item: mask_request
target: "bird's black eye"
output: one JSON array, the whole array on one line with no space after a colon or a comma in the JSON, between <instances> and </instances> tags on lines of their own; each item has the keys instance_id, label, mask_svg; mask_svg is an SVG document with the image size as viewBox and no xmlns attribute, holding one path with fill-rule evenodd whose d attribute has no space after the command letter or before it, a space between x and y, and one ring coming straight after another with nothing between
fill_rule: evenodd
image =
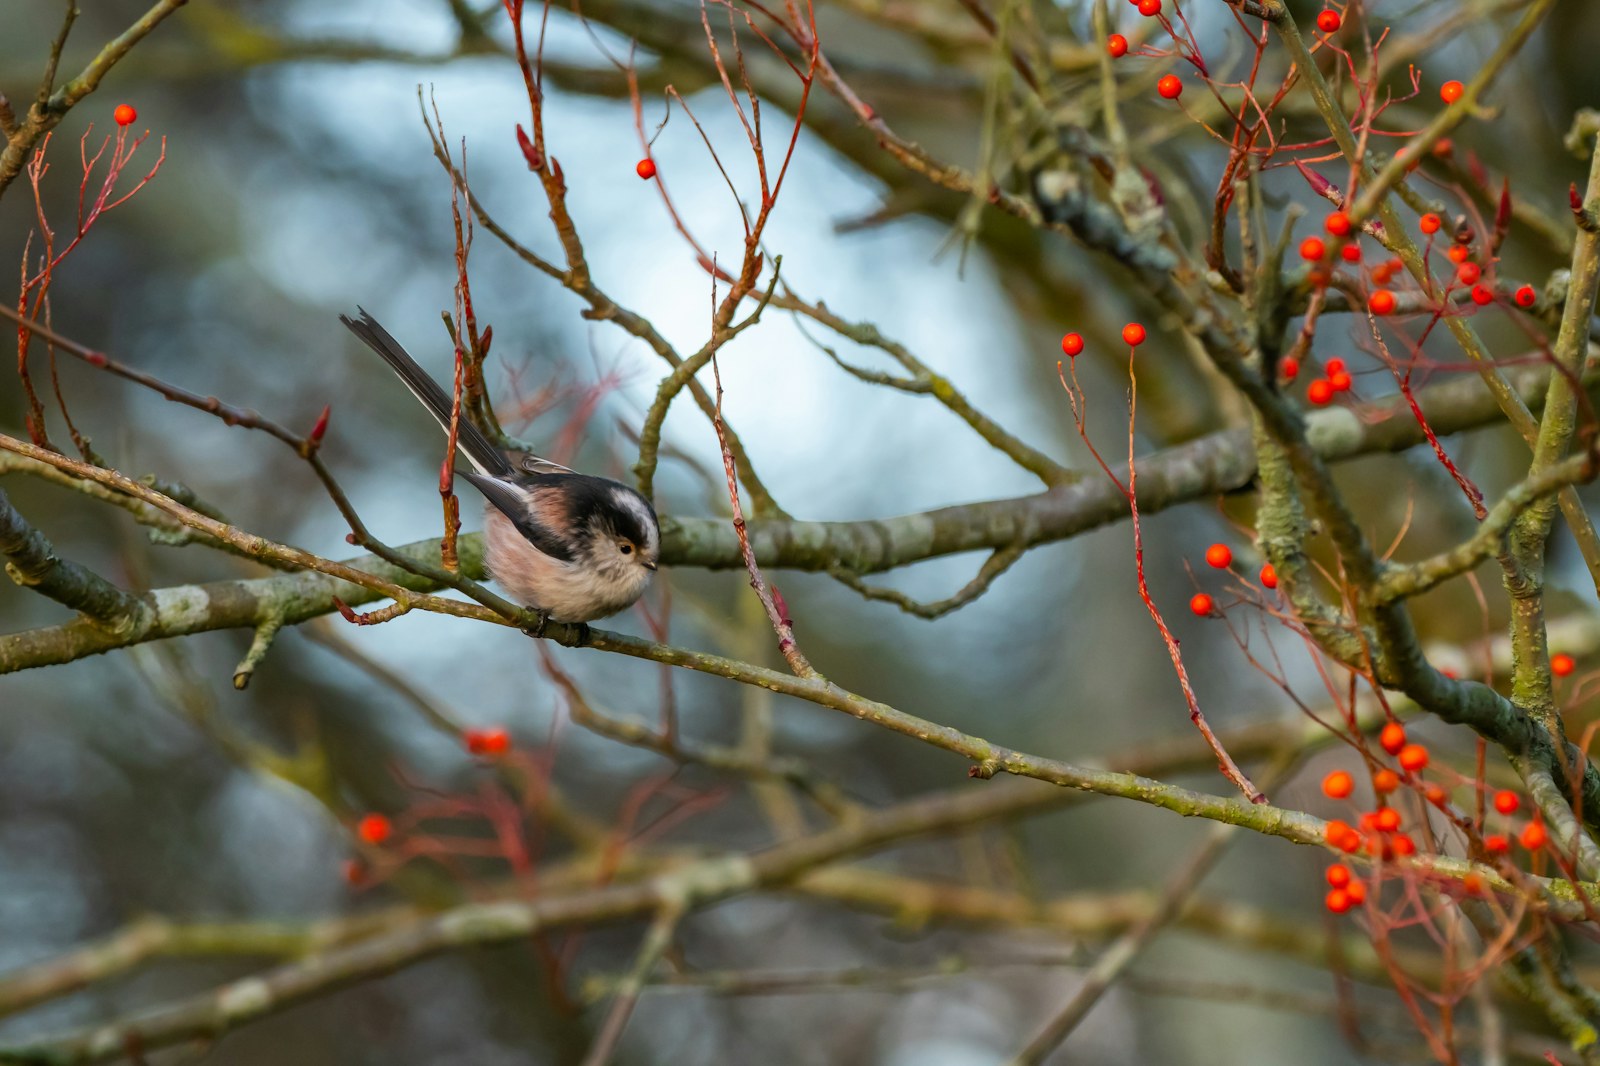
<instances>
[{"instance_id":1,"label":"bird's black eye","mask_svg":"<svg viewBox=\"0 0 1600 1066\"><path fill-rule=\"evenodd\" d=\"M626 542L622 542L619 546L621 553L625 555L631 554L633 551L633 546Z\"/></svg>"}]
</instances>

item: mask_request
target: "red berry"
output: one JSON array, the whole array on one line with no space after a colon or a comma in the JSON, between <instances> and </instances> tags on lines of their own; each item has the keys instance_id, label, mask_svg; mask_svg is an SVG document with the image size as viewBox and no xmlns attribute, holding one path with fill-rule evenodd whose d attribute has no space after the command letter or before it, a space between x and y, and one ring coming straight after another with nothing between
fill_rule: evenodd
<instances>
[{"instance_id":1,"label":"red berry","mask_svg":"<svg viewBox=\"0 0 1600 1066\"><path fill-rule=\"evenodd\" d=\"M357 824L357 833L360 839L369 845L380 845L391 837L393 830L392 822L386 817L380 814L369 814L362 817Z\"/></svg>"},{"instance_id":2,"label":"red berry","mask_svg":"<svg viewBox=\"0 0 1600 1066\"><path fill-rule=\"evenodd\" d=\"M1399 812L1395 808L1385 807L1376 812L1373 820L1375 828L1384 832L1394 832L1399 828L1401 820Z\"/></svg>"},{"instance_id":3,"label":"red berry","mask_svg":"<svg viewBox=\"0 0 1600 1066\"><path fill-rule=\"evenodd\" d=\"M354 858L343 861L341 872L344 881L351 886L361 886L367 879L367 870L365 864Z\"/></svg>"},{"instance_id":4,"label":"red berry","mask_svg":"<svg viewBox=\"0 0 1600 1066\"><path fill-rule=\"evenodd\" d=\"M1409 856L1416 853L1416 844L1408 834L1397 834L1391 843L1394 854L1401 856Z\"/></svg>"},{"instance_id":5,"label":"red berry","mask_svg":"<svg viewBox=\"0 0 1600 1066\"><path fill-rule=\"evenodd\" d=\"M1310 403L1316 406L1324 406L1332 401L1335 391L1331 382L1320 378L1312 381L1308 387L1307 396Z\"/></svg>"},{"instance_id":6,"label":"red berry","mask_svg":"<svg viewBox=\"0 0 1600 1066\"><path fill-rule=\"evenodd\" d=\"M1329 214L1325 220L1325 228L1328 233L1337 236L1346 236L1352 231L1352 224L1347 214L1341 211Z\"/></svg>"},{"instance_id":7,"label":"red berry","mask_svg":"<svg viewBox=\"0 0 1600 1066\"><path fill-rule=\"evenodd\" d=\"M1125 343L1132 347L1137 347L1146 341L1146 330L1140 323L1128 323L1123 329L1121 335Z\"/></svg>"},{"instance_id":8,"label":"red berry","mask_svg":"<svg viewBox=\"0 0 1600 1066\"><path fill-rule=\"evenodd\" d=\"M1520 807L1520 798L1515 792L1508 790L1496 791L1493 797L1493 805L1496 811L1502 814L1509 815L1515 813Z\"/></svg>"},{"instance_id":9,"label":"red berry","mask_svg":"<svg viewBox=\"0 0 1600 1066\"><path fill-rule=\"evenodd\" d=\"M1335 392L1346 392L1352 387L1353 381L1351 375L1347 372L1342 370L1329 376L1328 381Z\"/></svg>"},{"instance_id":10,"label":"red berry","mask_svg":"<svg viewBox=\"0 0 1600 1066\"><path fill-rule=\"evenodd\" d=\"M1495 834L1484 837L1484 850L1491 854L1503 854L1509 851L1510 845L1507 836Z\"/></svg>"},{"instance_id":11,"label":"red berry","mask_svg":"<svg viewBox=\"0 0 1600 1066\"><path fill-rule=\"evenodd\" d=\"M1406 733L1404 728L1400 723L1391 721L1384 726L1379 735L1380 746L1391 755L1396 755L1406 745Z\"/></svg>"},{"instance_id":12,"label":"red berry","mask_svg":"<svg viewBox=\"0 0 1600 1066\"><path fill-rule=\"evenodd\" d=\"M1557 653L1550 658L1552 672L1555 676L1564 677L1571 675L1575 669L1575 660L1571 655L1564 653Z\"/></svg>"},{"instance_id":13,"label":"red berry","mask_svg":"<svg viewBox=\"0 0 1600 1066\"><path fill-rule=\"evenodd\" d=\"M1160 13L1162 8L1161 0L1139 0L1137 8L1141 15L1148 17L1152 17Z\"/></svg>"},{"instance_id":14,"label":"red berry","mask_svg":"<svg viewBox=\"0 0 1600 1066\"><path fill-rule=\"evenodd\" d=\"M1112 34L1107 40L1107 51L1114 58L1119 58L1127 54L1129 47L1126 37L1120 34Z\"/></svg>"},{"instance_id":15,"label":"red berry","mask_svg":"<svg viewBox=\"0 0 1600 1066\"><path fill-rule=\"evenodd\" d=\"M1425 234L1430 235L1435 233L1442 227L1442 220L1437 214L1431 213L1422 215L1419 221L1419 229Z\"/></svg>"},{"instance_id":16,"label":"red berry","mask_svg":"<svg viewBox=\"0 0 1600 1066\"><path fill-rule=\"evenodd\" d=\"M1061 342L1061 348L1068 357L1074 357L1082 352L1084 348L1084 340L1080 334L1074 332L1065 334Z\"/></svg>"},{"instance_id":17,"label":"red berry","mask_svg":"<svg viewBox=\"0 0 1600 1066\"><path fill-rule=\"evenodd\" d=\"M1231 564L1233 557L1231 550L1227 545L1219 542L1209 546L1205 554L1206 563L1214 568L1221 569L1226 568Z\"/></svg>"},{"instance_id":18,"label":"red berry","mask_svg":"<svg viewBox=\"0 0 1600 1066\"><path fill-rule=\"evenodd\" d=\"M1372 293L1369 298L1368 305L1370 310L1373 314L1381 316L1393 313L1397 304L1394 294L1387 290L1381 289Z\"/></svg>"},{"instance_id":19,"label":"red berry","mask_svg":"<svg viewBox=\"0 0 1600 1066\"><path fill-rule=\"evenodd\" d=\"M1341 914L1350 910L1353 903L1347 890L1335 888L1330 890L1325 897L1325 905L1330 912Z\"/></svg>"},{"instance_id":20,"label":"red berry","mask_svg":"<svg viewBox=\"0 0 1600 1066\"><path fill-rule=\"evenodd\" d=\"M641 179L647 180L652 178L656 175L657 171L656 165L652 159L646 158L639 161L636 167L636 172Z\"/></svg>"},{"instance_id":21,"label":"red berry","mask_svg":"<svg viewBox=\"0 0 1600 1066\"><path fill-rule=\"evenodd\" d=\"M1304 239L1299 248L1299 253L1302 259L1313 262L1322 260L1326 253L1325 242L1320 238L1313 235Z\"/></svg>"},{"instance_id":22,"label":"red berry","mask_svg":"<svg viewBox=\"0 0 1600 1066\"><path fill-rule=\"evenodd\" d=\"M1537 851L1544 847L1548 840L1548 834L1544 826L1539 822L1535 821L1526 826L1519 836L1519 841L1526 850Z\"/></svg>"},{"instance_id":23,"label":"red berry","mask_svg":"<svg viewBox=\"0 0 1600 1066\"><path fill-rule=\"evenodd\" d=\"M1215 606L1213 598L1208 594L1202 592L1194 595L1189 602L1190 611L1197 616L1206 617L1214 614Z\"/></svg>"},{"instance_id":24,"label":"red berry","mask_svg":"<svg viewBox=\"0 0 1600 1066\"><path fill-rule=\"evenodd\" d=\"M468 730L465 734L465 742L470 753L482 755L495 756L506 754L510 747L509 733L502 727L485 730Z\"/></svg>"},{"instance_id":25,"label":"red berry","mask_svg":"<svg viewBox=\"0 0 1600 1066\"><path fill-rule=\"evenodd\" d=\"M1459 265L1456 272L1457 282L1462 285L1473 285L1477 283L1481 275L1481 271L1478 265L1469 261Z\"/></svg>"},{"instance_id":26,"label":"red berry","mask_svg":"<svg viewBox=\"0 0 1600 1066\"><path fill-rule=\"evenodd\" d=\"M1446 252L1448 258L1453 262L1457 264L1463 263L1468 257L1470 253L1470 249L1465 244L1453 244Z\"/></svg>"},{"instance_id":27,"label":"red berry","mask_svg":"<svg viewBox=\"0 0 1600 1066\"><path fill-rule=\"evenodd\" d=\"M114 120L117 125L125 127L137 121L137 110L129 104L121 104L114 109L113 116Z\"/></svg>"},{"instance_id":28,"label":"red berry","mask_svg":"<svg viewBox=\"0 0 1600 1066\"><path fill-rule=\"evenodd\" d=\"M1324 371L1329 376L1345 371L1347 367L1346 361L1341 358L1336 357L1326 360L1324 366Z\"/></svg>"},{"instance_id":29,"label":"red berry","mask_svg":"<svg viewBox=\"0 0 1600 1066\"><path fill-rule=\"evenodd\" d=\"M1352 903L1358 905L1364 903L1367 893L1366 886L1364 882L1357 880L1353 880L1344 888Z\"/></svg>"},{"instance_id":30,"label":"red berry","mask_svg":"<svg viewBox=\"0 0 1600 1066\"><path fill-rule=\"evenodd\" d=\"M1443 84L1440 89L1441 99L1447 104L1452 104L1459 100L1464 95L1465 87L1460 81L1452 80Z\"/></svg>"},{"instance_id":31,"label":"red berry","mask_svg":"<svg viewBox=\"0 0 1600 1066\"><path fill-rule=\"evenodd\" d=\"M1298 360L1292 357L1286 357L1281 359L1278 365L1279 374L1286 381L1292 381L1297 377L1300 367Z\"/></svg>"},{"instance_id":32,"label":"red berry","mask_svg":"<svg viewBox=\"0 0 1600 1066\"><path fill-rule=\"evenodd\" d=\"M1398 775L1393 770L1383 769L1373 775L1373 785L1374 791L1380 794L1390 794L1398 789L1400 782Z\"/></svg>"},{"instance_id":33,"label":"red berry","mask_svg":"<svg viewBox=\"0 0 1600 1066\"><path fill-rule=\"evenodd\" d=\"M1429 764L1430 756L1426 747L1420 744L1408 744L1399 751L1398 760L1402 768L1412 773L1419 772Z\"/></svg>"},{"instance_id":34,"label":"red berry","mask_svg":"<svg viewBox=\"0 0 1600 1066\"><path fill-rule=\"evenodd\" d=\"M1347 798L1354 790L1354 780L1350 774L1342 770L1329 773L1323 780L1322 787L1325 794L1331 798L1340 799Z\"/></svg>"},{"instance_id":35,"label":"red berry","mask_svg":"<svg viewBox=\"0 0 1600 1066\"><path fill-rule=\"evenodd\" d=\"M1316 22L1318 29L1326 34L1332 34L1338 31L1342 23L1341 16L1334 10L1324 10L1318 14Z\"/></svg>"},{"instance_id":36,"label":"red berry","mask_svg":"<svg viewBox=\"0 0 1600 1066\"><path fill-rule=\"evenodd\" d=\"M1345 888L1352 882L1352 874L1348 866L1342 863L1335 863L1327 868L1325 875L1327 883L1333 888Z\"/></svg>"},{"instance_id":37,"label":"red berry","mask_svg":"<svg viewBox=\"0 0 1600 1066\"><path fill-rule=\"evenodd\" d=\"M1524 308L1531 307L1537 302L1537 294L1534 288L1530 285L1524 285L1517 289L1514 295L1514 299L1517 305Z\"/></svg>"},{"instance_id":38,"label":"red berry","mask_svg":"<svg viewBox=\"0 0 1600 1066\"><path fill-rule=\"evenodd\" d=\"M1425 798L1431 804L1437 806L1442 806L1449 800L1448 792L1442 787L1436 784L1429 784L1425 790Z\"/></svg>"},{"instance_id":39,"label":"red berry","mask_svg":"<svg viewBox=\"0 0 1600 1066\"><path fill-rule=\"evenodd\" d=\"M1275 589L1278 584L1278 580L1275 568L1272 564L1268 563L1263 566L1259 575L1260 581L1263 586L1269 589Z\"/></svg>"},{"instance_id":40,"label":"red berry","mask_svg":"<svg viewBox=\"0 0 1600 1066\"><path fill-rule=\"evenodd\" d=\"M1471 298L1476 305L1483 306L1488 305L1494 301L1494 294L1492 289L1482 284L1473 285L1471 292Z\"/></svg>"},{"instance_id":41,"label":"red berry","mask_svg":"<svg viewBox=\"0 0 1600 1066\"><path fill-rule=\"evenodd\" d=\"M1349 243L1341 247L1340 252L1341 258L1348 262L1354 263L1359 262L1362 258L1362 252L1360 246L1354 243Z\"/></svg>"},{"instance_id":42,"label":"red berry","mask_svg":"<svg viewBox=\"0 0 1600 1066\"><path fill-rule=\"evenodd\" d=\"M1157 84L1158 94L1165 99L1174 100L1180 96L1183 90L1183 85L1180 79L1175 75L1169 74L1162 77Z\"/></svg>"}]
</instances>

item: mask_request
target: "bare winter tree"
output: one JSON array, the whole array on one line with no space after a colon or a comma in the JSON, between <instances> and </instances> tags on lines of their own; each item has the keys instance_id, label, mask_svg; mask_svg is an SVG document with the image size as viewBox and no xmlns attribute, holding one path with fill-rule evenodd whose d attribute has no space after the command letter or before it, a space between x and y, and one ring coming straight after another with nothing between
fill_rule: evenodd
<instances>
[{"instance_id":1,"label":"bare winter tree","mask_svg":"<svg viewBox=\"0 0 1600 1066\"><path fill-rule=\"evenodd\" d=\"M1600 255L1600 124L1590 52L1600 12L1551 0L1289 4L1281 0L802 2L707 0L299 5L107 3L82 16L73 2L0 12L0 235L20 274L1 310L18 338L0 445L0 544L8 570L0 732L0 1062L1411 1062L1600 1062L1600 769L1591 763L1600 548L1585 489L1600 470L1591 350ZM494 444L628 482L660 513L662 573L632 611L585 626L488 582L475 492L454 475L464 424ZM445 383L446 435L336 322L368 307Z\"/></svg>"}]
</instances>

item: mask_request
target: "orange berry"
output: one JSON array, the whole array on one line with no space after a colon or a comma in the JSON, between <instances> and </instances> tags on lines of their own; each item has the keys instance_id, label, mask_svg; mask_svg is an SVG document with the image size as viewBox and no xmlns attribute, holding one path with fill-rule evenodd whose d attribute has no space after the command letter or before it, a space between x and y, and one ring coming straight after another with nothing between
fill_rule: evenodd
<instances>
[{"instance_id":1,"label":"orange berry","mask_svg":"<svg viewBox=\"0 0 1600 1066\"><path fill-rule=\"evenodd\" d=\"M1494 834L1484 837L1484 850L1490 854L1503 854L1509 851L1510 844L1506 835Z\"/></svg>"},{"instance_id":2,"label":"orange berry","mask_svg":"<svg viewBox=\"0 0 1600 1066\"><path fill-rule=\"evenodd\" d=\"M1406 744L1406 733L1404 728L1400 723L1391 721L1386 724L1380 732L1379 737L1380 746L1389 754L1396 756Z\"/></svg>"},{"instance_id":3,"label":"orange berry","mask_svg":"<svg viewBox=\"0 0 1600 1066\"><path fill-rule=\"evenodd\" d=\"M1470 254L1470 250L1466 245L1460 244L1453 244L1446 252L1448 258L1454 263L1459 264L1465 261Z\"/></svg>"},{"instance_id":4,"label":"orange berry","mask_svg":"<svg viewBox=\"0 0 1600 1066\"><path fill-rule=\"evenodd\" d=\"M1302 241L1299 247L1299 253L1302 259L1313 262L1322 260L1326 254L1326 244L1321 238L1314 236L1309 236Z\"/></svg>"},{"instance_id":5,"label":"orange berry","mask_svg":"<svg viewBox=\"0 0 1600 1066\"><path fill-rule=\"evenodd\" d=\"M1493 290L1482 284L1473 285L1471 292L1471 298L1474 303L1480 306L1484 306L1493 302L1494 298Z\"/></svg>"},{"instance_id":6,"label":"orange berry","mask_svg":"<svg viewBox=\"0 0 1600 1066\"><path fill-rule=\"evenodd\" d=\"M495 756L503 755L509 750L510 740L508 732L503 728L496 727L488 730L468 730L465 735L466 746L471 753L480 755Z\"/></svg>"},{"instance_id":7,"label":"orange berry","mask_svg":"<svg viewBox=\"0 0 1600 1066\"><path fill-rule=\"evenodd\" d=\"M1340 914L1347 912L1353 904L1348 892L1343 889L1330 889L1325 898L1325 904L1328 910L1334 913Z\"/></svg>"},{"instance_id":8,"label":"orange berry","mask_svg":"<svg viewBox=\"0 0 1600 1066\"><path fill-rule=\"evenodd\" d=\"M1381 316L1393 313L1397 305L1396 298L1392 292L1384 289L1379 289L1370 295L1368 303L1369 308L1373 314Z\"/></svg>"},{"instance_id":9,"label":"orange berry","mask_svg":"<svg viewBox=\"0 0 1600 1066\"><path fill-rule=\"evenodd\" d=\"M1548 834L1542 823L1536 821L1530 823L1524 828L1519 836L1519 841L1526 850L1537 851L1544 847L1548 840Z\"/></svg>"},{"instance_id":10,"label":"orange berry","mask_svg":"<svg viewBox=\"0 0 1600 1066\"><path fill-rule=\"evenodd\" d=\"M1324 406L1331 402L1335 392L1334 388L1330 381L1321 378L1311 381L1307 391L1307 398L1313 405Z\"/></svg>"},{"instance_id":11,"label":"orange berry","mask_svg":"<svg viewBox=\"0 0 1600 1066\"><path fill-rule=\"evenodd\" d=\"M1161 0L1139 0L1137 8L1141 15L1148 17L1153 17L1159 14L1162 8Z\"/></svg>"},{"instance_id":12,"label":"orange berry","mask_svg":"<svg viewBox=\"0 0 1600 1066\"><path fill-rule=\"evenodd\" d=\"M646 158L639 161L636 166L636 172L641 179L649 180L655 176L657 172L656 164L650 158Z\"/></svg>"},{"instance_id":13,"label":"orange berry","mask_svg":"<svg viewBox=\"0 0 1600 1066\"><path fill-rule=\"evenodd\" d=\"M363 816L357 824L357 834L362 841L371 845L380 845L390 838L393 832L393 827L391 821L383 815L374 813Z\"/></svg>"},{"instance_id":14,"label":"orange berry","mask_svg":"<svg viewBox=\"0 0 1600 1066\"><path fill-rule=\"evenodd\" d=\"M1354 787L1353 777L1347 772L1341 770L1329 773L1323 780L1322 789L1327 796L1336 799L1343 799L1352 794Z\"/></svg>"},{"instance_id":15,"label":"orange berry","mask_svg":"<svg viewBox=\"0 0 1600 1066\"><path fill-rule=\"evenodd\" d=\"M1352 231L1352 225L1347 213L1340 211L1329 214L1325 220L1325 229L1331 234L1338 236L1346 236Z\"/></svg>"},{"instance_id":16,"label":"orange berry","mask_svg":"<svg viewBox=\"0 0 1600 1066\"><path fill-rule=\"evenodd\" d=\"M1222 569L1226 568L1231 564L1233 557L1231 550L1227 545L1219 542L1208 547L1205 554L1206 561L1212 568Z\"/></svg>"},{"instance_id":17,"label":"orange berry","mask_svg":"<svg viewBox=\"0 0 1600 1066\"><path fill-rule=\"evenodd\" d=\"M1464 95L1465 87L1460 81L1452 80L1443 84L1440 89L1441 99L1447 104L1452 104L1459 100Z\"/></svg>"},{"instance_id":18,"label":"orange berry","mask_svg":"<svg viewBox=\"0 0 1600 1066\"><path fill-rule=\"evenodd\" d=\"M1346 888L1352 881L1352 874L1350 868L1342 863L1336 863L1326 868L1326 881L1332 888Z\"/></svg>"},{"instance_id":19,"label":"orange berry","mask_svg":"<svg viewBox=\"0 0 1600 1066\"><path fill-rule=\"evenodd\" d=\"M1147 338L1146 329L1140 324L1136 322L1125 325L1121 333L1122 339L1131 347L1136 347L1144 343Z\"/></svg>"},{"instance_id":20,"label":"orange berry","mask_svg":"<svg viewBox=\"0 0 1600 1066\"><path fill-rule=\"evenodd\" d=\"M1485 883L1483 878L1475 872L1470 872L1462 878L1462 888L1467 894L1477 896L1485 890Z\"/></svg>"},{"instance_id":21,"label":"orange berry","mask_svg":"<svg viewBox=\"0 0 1600 1066\"><path fill-rule=\"evenodd\" d=\"M137 110L129 104L121 104L114 109L113 118L116 124L123 127L129 126L137 120Z\"/></svg>"},{"instance_id":22,"label":"orange berry","mask_svg":"<svg viewBox=\"0 0 1600 1066\"><path fill-rule=\"evenodd\" d=\"M1353 384L1353 379L1349 373L1342 370L1329 376L1329 382L1335 392L1345 392L1350 390Z\"/></svg>"},{"instance_id":23,"label":"orange berry","mask_svg":"<svg viewBox=\"0 0 1600 1066\"><path fill-rule=\"evenodd\" d=\"M1457 282L1462 285L1473 285L1478 281L1481 275L1481 269L1477 264L1469 261L1459 265L1456 272Z\"/></svg>"},{"instance_id":24,"label":"orange berry","mask_svg":"<svg viewBox=\"0 0 1600 1066\"><path fill-rule=\"evenodd\" d=\"M1367 891L1365 883L1359 880L1353 880L1344 888L1352 903L1358 905L1364 903L1367 895Z\"/></svg>"},{"instance_id":25,"label":"orange berry","mask_svg":"<svg viewBox=\"0 0 1600 1066\"><path fill-rule=\"evenodd\" d=\"M1397 831L1401 823L1401 817L1398 811L1392 807L1384 807L1376 812L1373 819L1374 827L1383 832L1392 832Z\"/></svg>"},{"instance_id":26,"label":"orange berry","mask_svg":"<svg viewBox=\"0 0 1600 1066\"><path fill-rule=\"evenodd\" d=\"M1348 851L1353 849L1343 848L1343 841L1352 836L1358 836L1353 828L1346 822L1335 818L1327 823L1324 830L1324 840L1330 845Z\"/></svg>"},{"instance_id":27,"label":"orange berry","mask_svg":"<svg viewBox=\"0 0 1600 1066\"><path fill-rule=\"evenodd\" d=\"M1299 361L1292 357L1285 357L1278 363L1278 370L1281 377L1286 381L1292 381L1297 377L1300 367Z\"/></svg>"},{"instance_id":28,"label":"orange berry","mask_svg":"<svg viewBox=\"0 0 1600 1066\"><path fill-rule=\"evenodd\" d=\"M1492 800L1495 810L1502 814L1508 815L1513 814L1521 807L1520 798L1517 793L1509 790L1502 790L1495 793Z\"/></svg>"},{"instance_id":29,"label":"orange berry","mask_svg":"<svg viewBox=\"0 0 1600 1066\"><path fill-rule=\"evenodd\" d=\"M1419 227L1422 233L1430 235L1436 233L1442 227L1442 221L1438 215L1433 213L1430 213L1422 215L1419 222Z\"/></svg>"},{"instance_id":30,"label":"orange berry","mask_svg":"<svg viewBox=\"0 0 1600 1066\"><path fill-rule=\"evenodd\" d=\"M1325 373L1330 377L1347 369L1347 363L1341 358L1336 357L1327 360L1324 367Z\"/></svg>"},{"instance_id":31,"label":"orange berry","mask_svg":"<svg viewBox=\"0 0 1600 1066\"><path fill-rule=\"evenodd\" d=\"M1260 572L1259 577L1261 584L1268 589L1275 589L1278 584L1278 579L1275 568L1272 564L1268 563L1263 566Z\"/></svg>"},{"instance_id":32,"label":"orange berry","mask_svg":"<svg viewBox=\"0 0 1600 1066\"><path fill-rule=\"evenodd\" d=\"M1332 34L1338 31L1342 23L1339 13L1330 9L1320 12L1317 17L1316 22L1318 29L1325 34Z\"/></svg>"},{"instance_id":33,"label":"orange berry","mask_svg":"<svg viewBox=\"0 0 1600 1066\"><path fill-rule=\"evenodd\" d=\"M1190 611L1197 616L1204 617L1212 615L1215 609L1214 600L1210 595L1202 592L1194 595L1189 602Z\"/></svg>"},{"instance_id":34,"label":"orange berry","mask_svg":"<svg viewBox=\"0 0 1600 1066\"><path fill-rule=\"evenodd\" d=\"M1408 834L1397 834L1392 842L1392 848L1395 855L1402 856L1410 856L1416 853L1416 844Z\"/></svg>"},{"instance_id":35,"label":"orange berry","mask_svg":"<svg viewBox=\"0 0 1600 1066\"><path fill-rule=\"evenodd\" d=\"M1573 656L1565 653L1557 653L1551 657L1550 662L1552 673L1558 677L1566 677L1573 673L1576 665Z\"/></svg>"},{"instance_id":36,"label":"orange berry","mask_svg":"<svg viewBox=\"0 0 1600 1066\"><path fill-rule=\"evenodd\" d=\"M1514 295L1514 299L1517 305L1524 308L1532 307L1537 302L1537 292L1531 285L1523 285L1517 289Z\"/></svg>"},{"instance_id":37,"label":"orange berry","mask_svg":"<svg viewBox=\"0 0 1600 1066\"><path fill-rule=\"evenodd\" d=\"M1180 96L1183 90L1183 85L1181 81L1176 75L1169 74L1162 77L1157 84L1158 94L1165 99L1174 100Z\"/></svg>"},{"instance_id":38,"label":"orange berry","mask_svg":"<svg viewBox=\"0 0 1600 1066\"><path fill-rule=\"evenodd\" d=\"M1362 258L1362 251L1358 244L1351 243L1343 246L1340 250L1341 258L1348 262L1359 262Z\"/></svg>"},{"instance_id":39,"label":"orange berry","mask_svg":"<svg viewBox=\"0 0 1600 1066\"><path fill-rule=\"evenodd\" d=\"M1126 37L1120 34L1111 34L1107 40L1107 51L1114 58L1119 58L1127 54L1130 47Z\"/></svg>"},{"instance_id":40,"label":"orange berry","mask_svg":"<svg viewBox=\"0 0 1600 1066\"><path fill-rule=\"evenodd\" d=\"M1380 794L1390 794L1397 790L1400 784L1399 776L1393 770L1383 769L1373 775L1373 785L1374 791Z\"/></svg>"},{"instance_id":41,"label":"orange berry","mask_svg":"<svg viewBox=\"0 0 1600 1066\"><path fill-rule=\"evenodd\" d=\"M1082 352L1084 348L1084 341L1081 335L1073 331L1064 335L1061 342L1062 351L1069 357L1074 357Z\"/></svg>"},{"instance_id":42,"label":"orange berry","mask_svg":"<svg viewBox=\"0 0 1600 1066\"><path fill-rule=\"evenodd\" d=\"M1408 744L1399 751L1398 760L1403 769L1412 773L1416 773L1427 767L1431 758L1426 747L1420 744Z\"/></svg>"},{"instance_id":43,"label":"orange berry","mask_svg":"<svg viewBox=\"0 0 1600 1066\"><path fill-rule=\"evenodd\" d=\"M1425 799L1431 804L1437 806L1442 806L1448 802L1449 796L1448 792L1442 787L1436 784L1428 784L1425 790Z\"/></svg>"}]
</instances>

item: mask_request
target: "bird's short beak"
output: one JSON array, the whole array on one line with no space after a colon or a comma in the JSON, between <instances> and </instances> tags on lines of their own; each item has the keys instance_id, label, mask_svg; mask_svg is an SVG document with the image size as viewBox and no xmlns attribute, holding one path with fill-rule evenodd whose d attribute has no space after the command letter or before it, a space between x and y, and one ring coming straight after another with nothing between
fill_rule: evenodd
<instances>
[{"instance_id":1,"label":"bird's short beak","mask_svg":"<svg viewBox=\"0 0 1600 1066\"><path fill-rule=\"evenodd\" d=\"M657 570L659 564L647 561L643 563L646 569L653 572Z\"/></svg>"}]
</instances>

